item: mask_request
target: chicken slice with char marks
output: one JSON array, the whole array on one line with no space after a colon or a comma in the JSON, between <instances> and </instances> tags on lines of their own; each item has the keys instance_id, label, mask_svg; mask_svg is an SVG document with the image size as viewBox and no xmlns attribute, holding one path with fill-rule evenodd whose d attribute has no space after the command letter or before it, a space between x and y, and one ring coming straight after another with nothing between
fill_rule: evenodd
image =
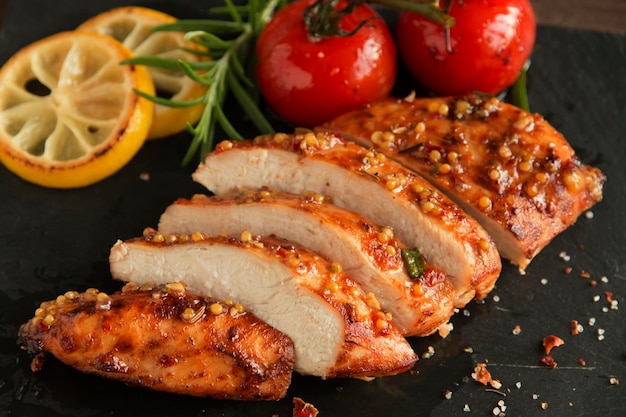
<instances>
[{"instance_id":1,"label":"chicken slice with char marks","mask_svg":"<svg viewBox=\"0 0 626 417\"><path fill-rule=\"evenodd\" d=\"M237 306L231 307L214 299L197 295L187 290L181 282L157 286L144 286L140 288L133 284L127 284L122 291L109 295L91 288L83 293L71 291L51 301L44 302L31 320L20 327L18 342L31 353L38 354L50 353L64 363L84 372L155 390L195 396L208 396L220 399L247 400L278 400L284 396L290 384L295 357L293 343L288 337ZM39 354L33 361L33 371L42 366Z\"/></svg>"},{"instance_id":2,"label":"chicken slice with char marks","mask_svg":"<svg viewBox=\"0 0 626 417\"><path fill-rule=\"evenodd\" d=\"M211 236L201 233L164 235L147 228L143 237L118 242L111 248L110 265L113 278L141 283L153 280L158 283L174 280L184 282L194 291L221 299L237 300L256 316L290 337L295 345L295 370L301 373L324 377L372 377L396 374L412 367L417 358L410 346L390 321L389 315L376 308L377 299L367 297L344 271L312 252L283 239L271 238L241 240L222 236Z\"/></svg>"},{"instance_id":3,"label":"chicken slice with char marks","mask_svg":"<svg viewBox=\"0 0 626 417\"><path fill-rule=\"evenodd\" d=\"M494 239L502 257L508 259L523 271L533 258L558 234L574 223L580 214L602 199L602 186L606 178L598 169L582 164L564 137L538 114L532 114L493 98L467 97L386 99L345 114L320 127L321 131L334 130L364 146L373 147L421 174L446 193L481 223Z\"/></svg>"},{"instance_id":4,"label":"chicken slice with char marks","mask_svg":"<svg viewBox=\"0 0 626 417\"><path fill-rule=\"evenodd\" d=\"M191 177L218 196L244 188L266 187L298 194L314 191L332 197L334 204L359 213L377 223L391 226L399 240L416 249L428 260L442 269L451 279L455 287L455 306L462 307L473 298L483 299L493 287L501 269L501 261L491 238L480 225L448 198L420 176L378 152L364 148L333 133L321 132L305 132L289 135L285 133L261 136L254 139L236 142L226 141L219 144L214 151L208 154Z\"/></svg>"},{"instance_id":5,"label":"chicken slice with char marks","mask_svg":"<svg viewBox=\"0 0 626 417\"><path fill-rule=\"evenodd\" d=\"M191 199L179 199L167 208L160 218L159 231L165 234L202 232L213 235L224 233L232 237L239 237L245 230L262 236L276 235L304 246L332 261L337 261L350 276L368 293L373 293L380 302L383 309L392 314L393 322L405 336L411 335L424 336L434 332L451 317L454 311L454 287L443 272L427 262L421 275L413 279L409 276L401 256L401 250L406 247L394 236L392 228L379 226L363 216L332 204L331 199L320 194L310 193L299 195L266 189L223 196L194 195Z\"/></svg>"}]
</instances>

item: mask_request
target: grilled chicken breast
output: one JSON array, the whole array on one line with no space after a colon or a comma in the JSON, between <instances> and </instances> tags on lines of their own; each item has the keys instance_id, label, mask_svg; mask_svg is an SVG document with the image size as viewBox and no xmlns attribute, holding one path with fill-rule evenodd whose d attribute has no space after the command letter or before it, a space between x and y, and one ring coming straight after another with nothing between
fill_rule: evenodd
<instances>
[{"instance_id":1,"label":"grilled chicken breast","mask_svg":"<svg viewBox=\"0 0 626 417\"><path fill-rule=\"evenodd\" d=\"M320 194L298 195L266 189L237 193L227 197L196 195L189 199L179 199L167 208L160 218L159 231L165 234L201 232L214 235L223 233L232 237L239 237L245 230L260 235L276 235L304 246L332 261L337 261L343 268L366 292L375 294L383 309L392 314L393 322L403 335L425 336L432 333L448 321L454 311L454 287L443 272L426 262L423 272L413 280L409 275L401 256L401 250L406 247L394 236L392 228L379 226L363 216L332 204L331 199Z\"/></svg>"},{"instance_id":2,"label":"grilled chicken breast","mask_svg":"<svg viewBox=\"0 0 626 417\"><path fill-rule=\"evenodd\" d=\"M298 372L323 377L372 377L394 374L409 369L417 359L409 344L391 323L389 315L376 308L377 300L372 296L367 297L339 266L323 260L320 256L284 240L276 238L253 239L247 236L244 240L225 237L212 237L201 233L164 235L148 228L142 237L115 244L111 249L110 262L112 276L117 279L142 283L153 280L157 282L182 281L195 291L221 299L231 299L241 303L251 312L266 322L289 336L294 342L296 355L295 368Z\"/></svg>"},{"instance_id":3,"label":"grilled chicken breast","mask_svg":"<svg viewBox=\"0 0 626 417\"><path fill-rule=\"evenodd\" d=\"M91 288L82 294L71 291L51 301L44 302L31 320L19 328L19 343L32 354L48 352L66 364L85 372L156 390L189 395L241 400L278 400L284 396L290 384L295 355L292 341L286 336L249 313L207 297L203 297L186 290L182 282L156 286L127 284L121 292L109 295ZM33 362L33 370L38 370L42 362L38 355Z\"/></svg>"},{"instance_id":4,"label":"grilled chicken breast","mask_svg":"<svg viewBox=\"0 0 626 417\"><path fill-rule=\"evenodd\" d=\"M330 196L337 205L362 214L378 224L391 226L399 240L412 247L417 248L424 257L447 273L455 287L455 305L460 308L473 298L481 299L491 290L501 270L501 261L492 239L480 225L447 197L418 175L380 153L344 140L340 135L323 132L313 133L308 132L290 135L282 134L261 136L253 140L236 142L226 141L219 144L214 152L208 154L191 177L217 195L222 195L243 188L267 187L293 193L301 194L311 191Z\"/></svg>"},{"instance_id":5,"label":"grilled chicken breast","mask_svg":"<svg viewBox=\"0 0 626 417\"><path fill-rule=\"evenodd\" d=\"M575 222L580 214L602 199L602 187L605 177L598 169L582 164L565 138L539 115L529 113L493 98L487 99L474 96L462 97L389 99L377 102L341 116L321 127L322 131L331 130L336 131L364 146L373 147L421 174L446 193L481 223L494 239L501 255L523 270L538 252L558 234Z\"/></svg>"}]
</instances>

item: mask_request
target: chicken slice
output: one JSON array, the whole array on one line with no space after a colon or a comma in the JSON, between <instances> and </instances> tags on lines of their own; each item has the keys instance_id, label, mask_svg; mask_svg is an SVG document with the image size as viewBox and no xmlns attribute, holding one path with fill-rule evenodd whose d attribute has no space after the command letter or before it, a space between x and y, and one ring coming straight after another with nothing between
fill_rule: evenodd
<instances>
[{"instance_id":1,"label":"chicken slice","mask_svg":"<svg viewBox=\"0 0 626 417\"><path fill-rule=\"evenodd\" d=\"M565 138L539 115L529 113L493 98L463 97L387 99L341 116L321 127L320 130L335 130L364 146L373 147L421 174L446 193L481 223L494 239L502 257L508 259L523 271L530 262L555 236L574 223L580 214L602 199L602 187L605 177L598 169L582 164Z\"/></svg>"},{"instance_id":2,"label":"chicken slice","mask_svg":"<svg viewBox=\"0 0 626 417\"><path fill-rule=\"evenodd\" d=\"M157 282L180 281L199 293L222 299L235 299L261 319L293 339L296 354L295 370L301 373L324 377L373 377L399 373L412 367L417 358L410 346L390 321L388 315L375 307L376 298L365 296L360 288L336 265L326 261L316 254L278 238L249 239L243 240L218 236L213 237L202 233L164 235L148 228L142 237L116 243L111 249L110 264L112 275L115 279L143 283L153 280Z\"/></svg>"},{"instance_id":3,"label":"chicken slice","mask_svg":"<svg viewBox=\"0 0 626 417\"><path fill-rule=\"evenodd\" d=\"M85 372L156 390L196 396L208 396L220 399L249 400L278 400L284 396L290 384L295 355L292 341L287 336L266 324L239 306L234 307L187 291L183 283L178 282L157 286L139 286L129 283L120 292L108 295L93 288L81 293L70 291L54 300L42 303L34 318L21 326L19 332L19 343L32 354L48 352L66 364ZM33 361L33 371L41 367L40 354Z\"/></svg>"},{"instance_id":4,"label":"chicken slice","mask_svg":"<svg viewBox=\"0 0 626 417\"><path fill-rule=\"evenodd\" d=\"M492 289L501 270L501 261L492 239L479 224L449 199L420 176L378 152L366 149L335 134L322 132L315 133L308 132L289 135L283 133L258 137L253 140L236 142L226 141L219 144L214 152L208 154L193 174L193 179L219 196L242 188L257 188L262 186L299 194L313 191L332 197L335 204L361 214L378 224L391 226L399 240L418 250L428 260L442 269L451 279L455 287L455 306L462 307L473 298L482 299Z\"/></svg>"},{"instance_id":5,"label":"chicken slice","mask_svg":"<svg viewBox=\"0 0 626 417\"><path fill-rule=\"evenodd\" d=\"M240 237L245 230L259 235L276 235L304 246L332 261L337 261L343 268L366 292L375 294L383 309L392 314L393 322L404 336L424 336L432 333L448 321L454 311L454 288L444 273L437 268L424 261L424 271L413 279L409 276L401 256L401 250L406 247L395 238L392 228L379 226L363 216L332 204L329 198L319 194L298 195L266 189L233 194L227 197L196 195L189 199L179 199L167 208L160 218L159 231L165 234L201 232L214 235L223 233L232 237Z\"/></svg>"}]
</instances>

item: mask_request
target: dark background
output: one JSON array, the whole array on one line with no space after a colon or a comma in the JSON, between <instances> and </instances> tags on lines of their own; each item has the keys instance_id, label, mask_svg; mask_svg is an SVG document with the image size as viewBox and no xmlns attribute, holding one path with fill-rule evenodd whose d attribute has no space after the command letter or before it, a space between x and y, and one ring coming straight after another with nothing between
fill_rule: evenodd
<instances>
[{"instance_id":1,"label":"dark background","mask_svg":"<svg viewBox=\"0 0 626 417\"><path fill-rule=\"evenodd\" d=\"M250 403L212 400L156 393L85 375L52 360L36 375L29 370L30 357L15 344L18 326L29 319L39 303L71 289L82 290L94 286L112 292L121 286L111 280L108 268L108 250L115 241L139 235L145 226L156 226L160 214L174 199L205 191L190 179L192 169L179 166L190 139L186 134L146 144L133 161L113 177L85 189L64 191L47 189L26 183L0 166L0 416L250 416L290 416L294 395L317 405L321 417L373 416L489 416L502 400L508 416L626 416L626 147L623 140L626 135L626 36L602 32L540 26L529 76L530 109L543 115L570 140L583 162L602 168L607 177L604 200L592 209L593 219L582 216L575 225L556 238L532 263L523 277L507 264L494 291L484 303L472 303L452 319L456 329L444 340L437 336L410 340L419 355L434 347L434 356L420 360L412 372L368 382L342 379L324 381L316 378L296 376L286 398L278 402ZM4 4L4 16L0 22L0 63L28 43L58 31L72 29L82 21L123 1L87 1L14 0ZM158 8L180 17L201 16L208 1L139 1L135 4ZM541 365L543 336L558 334L566 343L551 352L558 365L554 370ZM470 376L476 363L484 363L503 387L496 392L474 382ZM396 90L400 95L418 87L402 74ZM570 320L578 320L584 327L583 334L570 335ZM608 290L619 303L617 311L610 309L605 294ZM516 324L522 329L518 336L511 333ZM141 173L149 173L149 181L140 180ZM604 330L604 340L597 340L600 329ZM589 272L591 278L581 278L581 271ZM622 384L610 384L611 378L617 378ZM571 259L566 262L560 253L565 252ZM448 390L453 393L449 400L443 394Z\"/></svg>"}]
</instances>

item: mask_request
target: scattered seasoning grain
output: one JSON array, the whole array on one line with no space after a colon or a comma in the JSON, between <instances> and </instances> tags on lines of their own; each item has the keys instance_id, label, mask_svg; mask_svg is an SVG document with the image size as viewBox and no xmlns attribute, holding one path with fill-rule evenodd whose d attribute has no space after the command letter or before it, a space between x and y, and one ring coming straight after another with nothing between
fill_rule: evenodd
<instances>
[{"instance_id":1,"label":"scattered seasoning grain","mask_svg":"<svg viewBox=\"0 0 626 417\"><path fill-rule=\"evenodd\" d=\"M441 338L445 338L450 334L454 327L452 323L448 322L443 324L437 329L438 333Z\"/></svg>"},{"instance_id":2,"label":"scattered seasoning grain","mask_svg":"<svg viewBox=\"0 0 626 417\"><path fill-rule=\"evenodd\" d=\"M139 179L142 181L148 182L150 179L150 174L146 172L141 172L139 175Z\"/></svg>"},{"instance_id":3,"label":"scattered seasoning grain","mask_svg":"<svg viewBox=\"0 0 626 417\"><path fill-rule=\"evenodd\" d=\"M610 377L609 382L612 385L619 385L619 379L615 377Z\"/></svg>"},{"instance_id":4,"label":"scattered seasoning grain","mask_svg":"<svg viewBox=\"0 0 626 417\"><path fill-rule=\"evenodd\" d=\"M480 363L475 366L474 371L471 375L474 380L484 385L490 384L492 387L497 389L501 387L501 383L497 380L493 379L490 373L487 369L485 363Z\"/></svg>"},{"instance_id":5,"label":"scattered seasoning grain","mask_svg":"<svg viewBox=\"0 0 626 417\"><path fill-rule=\"evenodd\" d=\"M581 278L583 278L587 279L591 277L591 275L588 271L584 270L581 270L580 275Z\"/></svg>"},{"instance_id":6,"label":"scattered seasoning grain","mask_svg":"<svg viewBox=\"0 0 626 417\"><path fill-rule=\"evenodd\" d=\"M594 317L590 317L588 320L589 327L590 326L594 326L596 322L596 318Z\"/></svg>"},{"instance_id":7,"label":"scattered seasoning grain","mask_svg":"<svg viewBox=\"0 0 626 417\"><path fill-rule=\"evenodd\" d=\"M518 335L521 334L522 331L520 325L515 325L515 326L512 331L513 336L514 335Z\"/></svg>"},{"instance_id":8,"label":"scattered seasoning grain","mask_svg":"<svg viewBox=\"0 0 626 417\"><path fill-rule=\"evenodd\" d=\"M601 328L598 328L597 331L597 340L601 341L604 340L605 336L605 329Z\"/></svg>"},{"instance_id":9,"label":"scattered seasoning grain","mask_svg":"<svg viewBox=\"0 0 626 417\"><path fill-rule=\"evenodd\" d=\"M570 325L570 333L573 335L577 335L583 332L584 330L583 326L576 320L571 320Z\"/></svg>"},{"instance_id":10,"label":"scattered seasoning grain","mask_svg":"<svg viewBox=\"0 0 626 417\"><path fill-rule=\"evenodd\" d=\"M521 389L522 385L521 381L517 381L515 384L515 385L517 389Z\"/></svg>"},{"instance_id":11,"label":"scattered seasoning grain","mask_svg":"<svg viewBox=\"0 0 626 417\"><path fill-rule=\"evenodd\" d=\"M599 295L595 295L593 298L594 303L595 302L599 302L600 301L600 297Z\"/></svg>"},{"instance_id":12,"label":"scattered seasoning grain","mask_svg":"<svg viewBox=\"0 0 626 417\"><path fill-rule=\"evenodd\" d=\"M564 344L564 340L557 336L553 335L548 335L550 336L546 336L543 340L543 346L546 354L549 354L553 348L563 345Z\"/></svg>"},{"instance_id":13,"label":"scattered seasoning grain","mask_svg":"<svg viewBox=\"0 0 626 417\"><path fill-rule=\"evenodd\" d=\"M594 217L594 213L591 211L586 211L585 213L585 217L588 219L593 219Z\"/></svg>"},{"instance_id":14,"label":"scattered seasoning grain","mask_svg":"<svg viewBox=\"0 0 626 417\"><path fill-rule=\"evenodd\" d=\"M567 262L570 261L570 256L564 251L563 251L559 253L559 257L565 261Z\"/></svg>"},{"instance_id":15,"label":"scattered seasoning grain","mask_svg":"<svg viewBox=\"0 0 626 417\"><path fill-rule=\"evenodd\" d=\"M452 391L448 390L445 390L444 393L444 398L448 400L452 398L452 393L453 395Z\"/></svg>"},{"instance_id":16,"label":"scattered seasoning grain","mask_svg":"<svg viewBox=\"0 0 626 417\"><path fill-rule=\"evenodd\" d=\"M540 281L542 285L547 285L548 281L548 279L544 278L543 277Z\"/></svg>"},{"instance_id":17,"label":"scattered seasoning grain","mask_svg":"<svg viewBox=\"0 0 626 417\"><path fill-rule=\"evenodd\" d=\"M463 411L466 412L470 412L471 410L469 405L468 404L464 404Z\"/></svg>"},{"instance_id":18,"label":"scattered seasoning grain","mask_svg":"<svg viewBox=\"0 0 626 417\"><path fill-rule=\"evenodd\" d=\"M496 303L500 302L500 297L498 295L494 295L493 297L493 301Z\"/></svg>"},{"instance_id":19,"label":"scattered seasoning grain","mask_svg":"<svg viewBox=\"0 0 626 417\"><path fill-rule=\"evenodd\" d=\"M431 345L429 345L426 352L425 352L420 356L424 359L428 359L432 357L435 353L435 350L433 346Z\"/></svg>"},{"instance_id":20,"label":"scattered seasoning grain","mask_svg":"<svg viewBox=\"0 0 626 417\"><path fill-rule=\"evenodd\" d=\"M546 402L542 402L541 404L541 408L544 410L546 410L548 407L548 403Z\"/></svg>"},{"instance_id":21,"label":"scattered seasoning grain","mask_svg":"<svg viewBox=\"0 0 626 417\"><path fill-rule=\"evenodd\" d=\"M556 368L557 366L556 360L555 362L553 358L553 357L549 355L547 355L540 359L540 363L541 363L546 366L552 368Z\"/></svg>"},{"instance_id":22,"label":"scattered seasoning grain","mask_svg":"<svg viewBox=\"0 0 626 417\"><path fill-rule=\"evenodd\" d=\"M566 268L565 267L563 271L565 274L569 274L567 275L571 274L572 270L572 267L567 267Z\"/></svg>"}]
</instances>

